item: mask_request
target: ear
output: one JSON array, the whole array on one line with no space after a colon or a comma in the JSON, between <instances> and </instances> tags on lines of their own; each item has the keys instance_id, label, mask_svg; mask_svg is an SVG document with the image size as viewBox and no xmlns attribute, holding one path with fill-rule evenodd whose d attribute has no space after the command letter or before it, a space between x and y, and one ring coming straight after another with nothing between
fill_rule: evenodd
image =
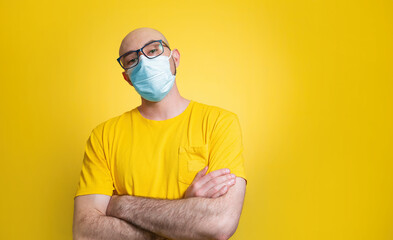
<instances>
[{"instance_id":1,"label":"ear","mask_svg":"<svg viewBox=\"0 0 393 240\"><path fill-rule=\"evenodd\" d=\"M133 85L131 81L130 82L129 76L125 73L127 72L122 72L123 77L132 87Z\"/></svg>"},{"instance_id":2,"label":"ear","mask_svg":"<svg viewBox=\"0 0 393 240\"><path fill-rule=\"evenodd\" d=\"M180 61L180 54L178 50L179 49L173 49L172 52L172 56L174 60L176 68L178 68Z\"/></svg>"}]
</instances>

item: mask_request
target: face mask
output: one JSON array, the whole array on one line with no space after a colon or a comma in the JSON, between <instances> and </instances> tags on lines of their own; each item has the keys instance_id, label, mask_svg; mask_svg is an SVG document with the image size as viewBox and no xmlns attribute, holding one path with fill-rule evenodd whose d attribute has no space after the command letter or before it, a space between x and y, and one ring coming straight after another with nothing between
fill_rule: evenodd
<instances>
[{"instance_id":1,"label":"face mask","mask_svg":"<svg viewBox=\"0 0 393 240\"><path fill-rule=\"evenodd\" d=\"M151 59L146 58L143 54L142 56L141 54L139 62L137 66L128 70L127 69L127 74L131 80L132 83L137 92L145 99L154 102L160 101L168 94L172 87L174 83L175 77L172 73L170 69L169 59L170 59L172 52L169 57L161 55L155 58Z\"/></svg>"}]
</instances>

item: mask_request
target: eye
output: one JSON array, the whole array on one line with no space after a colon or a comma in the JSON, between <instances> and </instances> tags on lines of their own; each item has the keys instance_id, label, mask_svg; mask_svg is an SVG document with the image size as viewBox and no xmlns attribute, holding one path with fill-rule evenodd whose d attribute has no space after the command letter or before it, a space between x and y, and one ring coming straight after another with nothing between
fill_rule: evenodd
<instances>
[{"instance_id":1,"label":"eye","mask_svg":"<svg viewBox=\"0 0 393 240\"><path fill-rule=\"evenodd\" d=\"M126 63L129 64L127 65L135 63L137 60L138 59L134 58L130 60Z\"/></svg>"},{"instance_id":2,"label":"eye","mask_svg":"<svg viewBox=\"0 0 393 240\"><path fill-rule=\"evenodd\" d=\"M157 49L153 49L148 52L152 54L154 53L158 50Z\"/></svg>"}]
</instances>

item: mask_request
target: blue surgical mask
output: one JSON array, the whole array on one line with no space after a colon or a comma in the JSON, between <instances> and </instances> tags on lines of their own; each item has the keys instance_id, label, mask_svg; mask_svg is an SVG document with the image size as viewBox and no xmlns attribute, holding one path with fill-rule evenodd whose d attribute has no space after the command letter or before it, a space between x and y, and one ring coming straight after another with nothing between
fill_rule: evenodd
<instances>
[{"instance_id":1,"label":"blue surgical mask","mask_svg":"<svg viewBox=\"0 0 393 240\"><path fill-rule=\"evenodd\" d=\"M168 94L171 89L173 85L175 80L175 76L171 72L169 60L172 54L172 50L169 57L162 55L152 59L149 59L143 55L140 56L139 62L137 66L133 68L127 70L127 74L129 77L134 87L141 97L149 101L156 102L160 101Z\"/></svg>"}]
</instances>

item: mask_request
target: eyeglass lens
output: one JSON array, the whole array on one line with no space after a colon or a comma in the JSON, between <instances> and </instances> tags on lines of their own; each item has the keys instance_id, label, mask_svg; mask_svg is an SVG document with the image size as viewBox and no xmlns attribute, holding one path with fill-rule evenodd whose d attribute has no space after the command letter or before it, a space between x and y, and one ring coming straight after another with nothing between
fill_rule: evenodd
<instances>
[{"instance_id":1,"label":"eyeglass lens","mask_svg":"<svg viewBox=\"0 0 393 240\"><path fill-rule=\"evenodd\" d=\"M164 50L163 45L159 42L152 42L142 48L142 52L149 58L153 58L158 56L162 54ZM120 61L124 68L130 68L136 66L138 63L139 57L137 52L132 52L122 57L121 57Z\"/></svg>"}]
</instances>

